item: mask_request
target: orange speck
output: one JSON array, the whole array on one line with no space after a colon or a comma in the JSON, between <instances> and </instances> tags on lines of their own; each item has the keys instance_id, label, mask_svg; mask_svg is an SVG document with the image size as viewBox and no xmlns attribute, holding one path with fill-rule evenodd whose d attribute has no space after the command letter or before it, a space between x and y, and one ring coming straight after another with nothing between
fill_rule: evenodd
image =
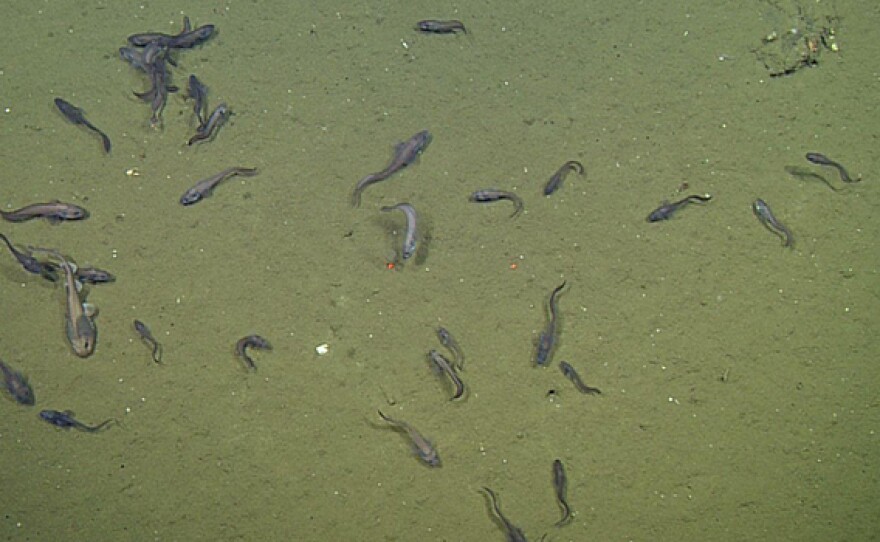
<instances>
[{"instance_id":1,"label":"orange speck","mask_svg":"<svg viewBox=\"0 0 880 542\"><path fill-rule=\"evenodd\" d=\"M511 263L509 267L510 270L515 270L518 268L518 264L516 263Z\"/></svg>"},{"instance_id":2,"label":"orange speck","mask_svg":"<svg viewBox=\"0 0 880 542\"><path fill-rule=\"evenodd\" d=\"M394 270L395 268L395 264L392 262L387 262L386 265L386 269L389 270Z\"/></svg>"}]
</instances>

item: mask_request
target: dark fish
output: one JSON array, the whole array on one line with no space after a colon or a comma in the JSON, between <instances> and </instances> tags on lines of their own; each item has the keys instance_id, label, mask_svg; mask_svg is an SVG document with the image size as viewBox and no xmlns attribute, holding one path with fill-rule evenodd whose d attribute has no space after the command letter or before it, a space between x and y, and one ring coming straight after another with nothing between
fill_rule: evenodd
<instances>
[{"instance_id":1,"label":"dark fish","mask_svg":"<svg viewBox=\"0 0 880 542\"><path fill-rule=\"evenodd\" d=\"M108 419L98 425L90 426L75 419L72 411L43 410L39 414L40 418L47 422L60 428L66 429L75 428L75 429L91 433L99 432L111 423L119 423L114 419Z\"/></svg>"},{"instance_id":2,"label":"dark fish","mask_svg":"<svg viewBox=\"0 0 880 542\"><path fill-rule=\"evenodd\" d=\"M562 518L554 525L559 527L568 523L571 519L571 509L566 499L567 487L567 477L561 460L557 459L553 461L553 484L555 491L557 500L562 508L563 513Z\"/></svg>"},{"instance_id":3,"label":"dark fish","mask_svg":"<svg viewBox=\"0 0 880 542\"><path fill-rule=\"evenodd\" d=\"M753 212L756 216L766 228L780 235L783 239L783 247L789 247L793 246L794 238L790 230L781 222L775 217L769 206L766 202L759 198L752 205Z\"/></svg>"},{"instance_id":4,"label":"dark fish","mask_svg":"<svg viewBox=\"0 0 880 542\"><path fill-rule=\"evenodd\" d=\"M392 206L386 206L381 208L381 212L390 212L394 210L399 210L404 213L406 220L406 229L404 233L404 237L401 255L404 261L409 259L415 254L417 247L418 232L417 227L417 215L415 209L408 203L402 203Z\"/></svg>"},{"instance_id":5,"label":"dark fish","mask_svg":"<svg viewBox=\"0 0 880 542\"><path fill-rule=\"evenodd\" d=\"M497 502L497 498L494 492L489 488L484 486L482 489L490 496L494 511L496 515L501 522L506 535L507 542L527 542L524 532L519 528L513 524L504 516L499 507Z\"/></svg>"},{"instance_id":6,"label":"dark fish","mask_svg":"<svg viewBox=\"0 0 880 542\"><path fill-rule=\"evenodd\" d=\"M207 87L199 81L194 74L189 77L187 89L187 98L194 100L193 110L198 120L200 127L206 124L207 120Z\"/></svg>"},{"instance_id":7,"label":"dark fish","mask_svg":"<svg viewBox=\"0 0 880 542\"><path fill-rule=\"evenodd\" d=\"M834 167L837 170L842 181L848 183L852 183L861 181L861 177L853 180L846 169L839 163L822 154L814 152L810 152L806 154L806 159L810 162L818 165Z\"/></svg>"},{"instance_id":8,"label":"dark fish","mask_svg":"<svg viewBox=\"0 0 880 542\"><path fill-rule=\"evenodd\" d=\"M428 130L423 130L413 136L405 142L400 143L395 146L395 152L393 158L386 168L379 172L368 175L358 182L353 192L352 199L352 203L354 207L358 207L360 203L362 191L368 186L372 184L386 179L396 172L413 163L426 148L431 141L432 137Z\"/></svg>"},{"instance_id":9,"label":"dark fish","mask_svg":"<svg viewBox=\"0 0 880 542\"><path fill-rule=\"evenodd\" d=\"M437 370L441 371L447 375L453 384L455 390L453 395L449 400L456 400L462 397L465 391L465 386L452 365L444 356L435 350L431 349L428 355L429 360Z\"/></svg>"},{"instance_id":10,"label":"dark fish","mask_svg":"<svg viewBox=\"0 0 880 542\"><path fill-rule=\"evenodd\" d=\"M152 348L152 358L155 363L161 363L162 348L161 345L153 335L147 325L136 318L133 322L133 328L142 340Z\"/></svg>"},{"instance_id":11,"label":"dark fish","mask_svg":"<svg viewBox=\"0 0 880 542\"><path fill-rule=\"evenodd\" d=\"M689 203L707 202L712 199L711 195L705 194L707 195L691 195L672 203L666 202L649 214L646 221L653 222L670 219L675 212Z\"/></svg>"},{"instance_id":12,"label":"dark fish","mask_svg":"<svg viewBox=\"0 0 880 542\"><path fill-rule=\"evenodd\" d=\"M416 25L416 29L422 32L444 34L454 33L460 31L466 34L467 30L461 21L455 20L421 20Z\"/></svg>"},{"instance_id":13,"label":"dark fish","mask_svg":"<svg viewBox=\"0 0 880 542\"><path fill-rule=\"evenodd\" d=\"M549 302L549 307L550 317L546 327L539 337L536 352L535 360L537 365L544 365L549 363L551 353L555 344L558 306L557 297L558 293L567 285L565 280L561 285L555 288L551 294Z\"/></svg>"},{"instance_id":14,"label":"dark fish","mask_svg":"<svg viewBox=\"0 0 880 542\"><path fill-rule=\"evenodd\" d=\"M544 187L544 195L550 195L556 191L561 185L564 179L567 175L569 171L575 171L582 176L584 172L584 166L579 161L569 161L564 164L553 174Z\"/></svg>"},{"instance_id":15,"label":"dark fish","mask_svg":"<svg viewBox=\"0 0 880 542\"><path fill-rule=\"evenodd\" d=\"M564 376L570 380L581 393L596 395L601 394L601 391L597 388L586 386L574 368L566 361L562 361L560 364L560 369Z\"/></svg>"},{"instance_id":16,"label":"dark fish","mask_svg":"<svg viewBox=\"0 0 880 542\"><path fill-rule=\"evenodd\" d=\"M187 144L190 146L198 142L213 140L218 130L228 119L231 113L225 103L220 103L208 117L206 121L197 128L196 134L189 139Z\"/></svg>"},{"instance_id":17,"label":"dark fish","mask_svg":"<svg viewBox=\"0 0 880 542\"><path fill-rule=\"evenodd\" d=\"M111 142L108 136L85 118L83 110L60 98L55 98L54 102L56 106L65 118L76 125L82 125L96 133L101 137L104 150L108 154L111 149Z\"/></svg>"},{"instance_id":18,"label":"dark fish","mask_svg":"<svg viewBox=\"0 0 880 542\"><path fill-rule=\"evenodd\" d=\"M136 49L129 47L121 47L118 51L121 59L129 63L134 68L140 71L147 72L147 67L145 63L144 54L143 50Z\"/></svg>"},{"instance_id":19,"label":"dark fish","mask_svg":"<svg viewBox=\"0 0 880 542\"><path fill-rule=\"evenodd\" d=\"M130 35L127 39L132 45L143 47L154 41L166 41L166 43L176 36L157 32L148 32L146 33L142 33ZM178 35L189 32L192 30L191 22L188 16L185 15L183 19L183 27L181 31Z\"/></svg>"},{"instance_id":20,"label":"dark fish","mask_svg":"<svg viewBox=\"0 0 880 542\"><path fill-rule=\"evenodd\" d=\"M185 31L178 35L173 37L171 41L168 43L168 47L174 49L185 49L192 48L208 40L213 34L216 27L212 24L205 24L193 30Z\"/></svg>"},{"instance_id":21,"label":"dark fish","mask_svg":"<svg viewBox=\"0 0 880 542\"><path fill-rule=\"evenodd\" d=\"M115 282L116 277L109 272L108 271L92 267L85 267L83 268L78 268L75 274L78 281L82 283L97 284Z\"/></svg>"},{"instance_id":22,"label":"dark fish","mask_svg":"<svg viewBox=\"0 0 880 542\"><path fill-rule=\"evenodd\" d=\"M178 91L177 87L170 84L170 77L166 63L168 59L168 48L160 45L156 42L152 42L144 49L142 57L137 64L132 61L132 65L143 69L150 78L151 87L148 91L141 93L134 93L137 97L146 102L150 103L152 114L150 123L154 126L159 124L161 115L167 101L168 93Z\"/></svg>"},{"instance_id":23,"label":"dark fish","mask_svg":"<svg viewBox=\"0 0 880 542\"><path fill-rule=\"evenodd\" d=\"M136 47L145 47L151 44L155 44L167 48L169 43L177 36L159 32L146 32L129 35L126 40L132 45ZM186 32L191 30L191 25L188 16L184 16L184 27L182 32Z\"/></svg>"},{"instance_id":24,"label":"dark fish","mask_svg":"<svg viewBox=\"0 0 880 542\"><path fill-rule=\"evenodd\" d=\"M414 428L405 422L396 420L385 415L381 411L377 411L381 418L396 428L401 430L407 434L411 441L416 453L423 462L432 467L437 467L441 465L441 461L438 453L434 446L420 433Z\"/></svg>"},{"instance_id":25,"label":"dark fish","mask_svg":"<svg viewBox=\"0 0 880 542\"><path fill-rule=\"evenodd\" d=\"M249 335L239 340L236 344L235 351L238 356L242 358L245 363L247 368L252 370L256 370L256 366L253 359L248 355L247 350L249 348L254 348L264 350L272 350L272 347L268 340L258 335Z\"/></svg>"},{"instance_id":26,"label":"dark fish","mask_svg":"<svg viewBox=\"0 0 880 542\"><path fill-rule=\"evenodd\" d=\"M514 210L509 217L515 217L522 212L524 206L523 201L519 196L512 192L490 189L484 189L473 192L469 197L469 202L483 203L499 201L504 199L512 201L514 205Z\"/></svg>"},{"instance_id":27,"label":"dark fish","mask_svg":"<svg viewBox=\"0 0 880 542\"><path fill-rule=\"evenodd\" d=\"M51 224L55 224L61 221L69 221L86 219L89 215L85 209L76 205L67 203L60 202L56 200L51 202L32 204L16 210L5 212L0 209L0 215L4 219L10 222L22 222L37 218L46 218Z\"/></svg>"},{"instance_id":28,"label":"dark fish","mask_svg":"<svg viewBox=\"0 0 880 542\"><path fill-rule=\"evenodd\" d=\"M169 34L157 32L146 32L129 35L127 39L130 44L136 47L145 47L150 44L154 43L163 47L168 47L168 45L175 36Z\"/></svg>"},{"instance_id":29,"label":"dark fish","mask_svg":"<svg viewBox=\"0 0 880 542\"><path fill-rule=\"evenodd\" d=\"M15 248L15 247L5 235L0 234L0 238L4 241L11 253L26 271L35 274L39 275L48 280L54 283L58 278L58 266L50 262L41 262L34 257L30 252L26 253Z\"/></svg>"},{"instance_id":30,"label":"dark fish","mask_svg":"<svg viewBox=\"0 0 880 542\"><path fill-rule=\"evenodd\" d=\"M440 343L450 351L454 356L453 364L460 370L463 368L464 358L463 352L457 342L446 328L441 326L437 328L436 332Z\"/></svg>"},{"instance_id":31,"label":"dark fish","mask_svg":"<svg viewBox=\"0 0 880 542\"><path fill-rule=\"evenodd\" d=\"M139 33L128 36L127 40L132 45L138 47L145 47L152 43L155 43L163 47L174 49L191 48L209 39L213 34L215 27L211 23L192 30L189 18L185 16L184 18L183 29L179 34L173 35L157 32L151 32Z\"/></svg>"},{"instance_id":32,"label":"dark fish","mask_svg":"<svg viewBox=\"0 0 880 542\"><path fill-rule=\"evenodd\" d=\"M20 404L30 406L35 405L35 396L32 388L26 378L22 373L14 370L0 360L0 371L2 371L4 384L5 388L15 400Z\"/></svg>"},{"instance_id":33,"label":"dark fish","mask_svg":"<svg viewBox=\"0 0 880 542\"><path fill-rule=\"evenodd\" d=\"M256 168L233 167L222 171L197 183L183 194L179 200L182 205L186 206L194 204L211 195L212 192L216 186L227 178L239 175L247 177L255 176L258 172Z\"/></svg>"}]
</instances>

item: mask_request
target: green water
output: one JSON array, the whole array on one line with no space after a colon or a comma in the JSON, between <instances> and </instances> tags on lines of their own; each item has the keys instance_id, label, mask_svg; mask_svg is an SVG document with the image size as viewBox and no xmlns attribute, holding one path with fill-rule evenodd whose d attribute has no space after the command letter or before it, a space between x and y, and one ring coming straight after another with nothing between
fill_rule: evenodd
<instances>
[{"instance_id":1,"label":"green water","mask_svg":"<svg viewBox=\"0 0 880 542\"><path fill-rule=\"evenodd\" d=\"M822 51L818 66L772 80L752 52L769 32L793 20L790 3L502 2L319 3L315 2L12 2L0 22L0 145L3 209L56 199L84 205L92 216L82 223L0 223L0 230L19 244L52 248L118 275L116 284L91 287L87 298L98 307L98 346L92 358L76 359L64 338L62 288L26 275L6 254L0 261L0 358L29 375L38 406L0 403L0 537L4 540L503 540L481 486L493 488L505 515L535 540L764 540L870 540L880 533L878 486L878 190L876 76L878 7L869 1L806 5L835 14L839 52ZM116 57L128 34L150 30L177 33L185 13L196 24L214 23L219 33L199 49L180 52L172 81L182 87L193 72L208 86L210 107L225 101L235 114L213 142L187 148L195 127L190 103L171 95L160 128L149 127L150 109L131 94L149 87L145 78ZM467 400L451 403L449 384L432 376L425 360L438 324L449 328L466 353ZM355 182L387 165L395 143L427 127L434 138L418 164L366 190L359 210L349 204ZM549 292L564 279L558 344L549 368L530 365ZM419 255L394 271L385 266L399 248L402 216L378 208L410 201L424 221ZM824 152L865 179L836 193L815 178L792 178L786 166L814 171L840 187L834 173L806 163L806 151ZM420 464L405 438L378 418L379 409L418 428L436 444L444 465L434 470ZM176 200L193 183L230 166L259 167L258 177L230 179L204 201L185 209ZM122 425L97 434L61 431L37 419L42 408L71 409L87 424L118 417ZM79 106L114 141L112 155L104 155L97 137L64 121L51 102L58 95ZM787 249L751 215L750 203L760 196L795 233L795 249ZM560 529L550 468L557 457L566 465L574 522ZM488 187L514 191L525 200L525 214L510 220L510 202L481 206L466 201L471 191ZM649 225L644 219L662 200L711 193L711 203L686 207L669 222ZM258 369L249 374L233 353L235 341L254 332L269 338L275 350L253 353ZM424 36L411 27L429 16L462 19L468 35ZM559 194L543 198L542 184L567 159L584 163L586 175L569 175ZM164 365L156 365L131 328L135 317L147 323L164 346ZM567 359L602 396L580 396L557 368Z\"/></svg>"}]
</instances>

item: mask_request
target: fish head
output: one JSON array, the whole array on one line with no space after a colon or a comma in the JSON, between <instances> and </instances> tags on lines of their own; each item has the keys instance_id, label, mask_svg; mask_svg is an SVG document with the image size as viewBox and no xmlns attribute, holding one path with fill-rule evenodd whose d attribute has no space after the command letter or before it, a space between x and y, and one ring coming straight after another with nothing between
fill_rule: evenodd
<instances>
[{"instance_id":1,"label":"fish head","mask_svg":"<svg viewBox=\"0 0 880 542\"><path fill-rule=\"evenodd\" d=\"M93 354L96 343L96 328L91 318L88 314L84 313L77 318L75 325L71 325L70 321L68 321L67 335L73 351L79 357L84 358Z\"/></svg>"}]
</instances>

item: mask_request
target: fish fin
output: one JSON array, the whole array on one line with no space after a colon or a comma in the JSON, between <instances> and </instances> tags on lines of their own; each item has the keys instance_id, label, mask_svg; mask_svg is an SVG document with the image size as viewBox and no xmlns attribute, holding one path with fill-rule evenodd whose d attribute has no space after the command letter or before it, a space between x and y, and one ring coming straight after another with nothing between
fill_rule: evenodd
<instances>
[{"instance_id":1,"label":"fish fin","mask_svg":"<svg viewBox=\"0 0 880 542\"><path fill-rule=\"evenodd\" d=\"M156 93L155 89L151 89L141 93L137 92L133 92L134 95L143 101L148 102L152 100Z\"/></svg>"}]
</instances>

